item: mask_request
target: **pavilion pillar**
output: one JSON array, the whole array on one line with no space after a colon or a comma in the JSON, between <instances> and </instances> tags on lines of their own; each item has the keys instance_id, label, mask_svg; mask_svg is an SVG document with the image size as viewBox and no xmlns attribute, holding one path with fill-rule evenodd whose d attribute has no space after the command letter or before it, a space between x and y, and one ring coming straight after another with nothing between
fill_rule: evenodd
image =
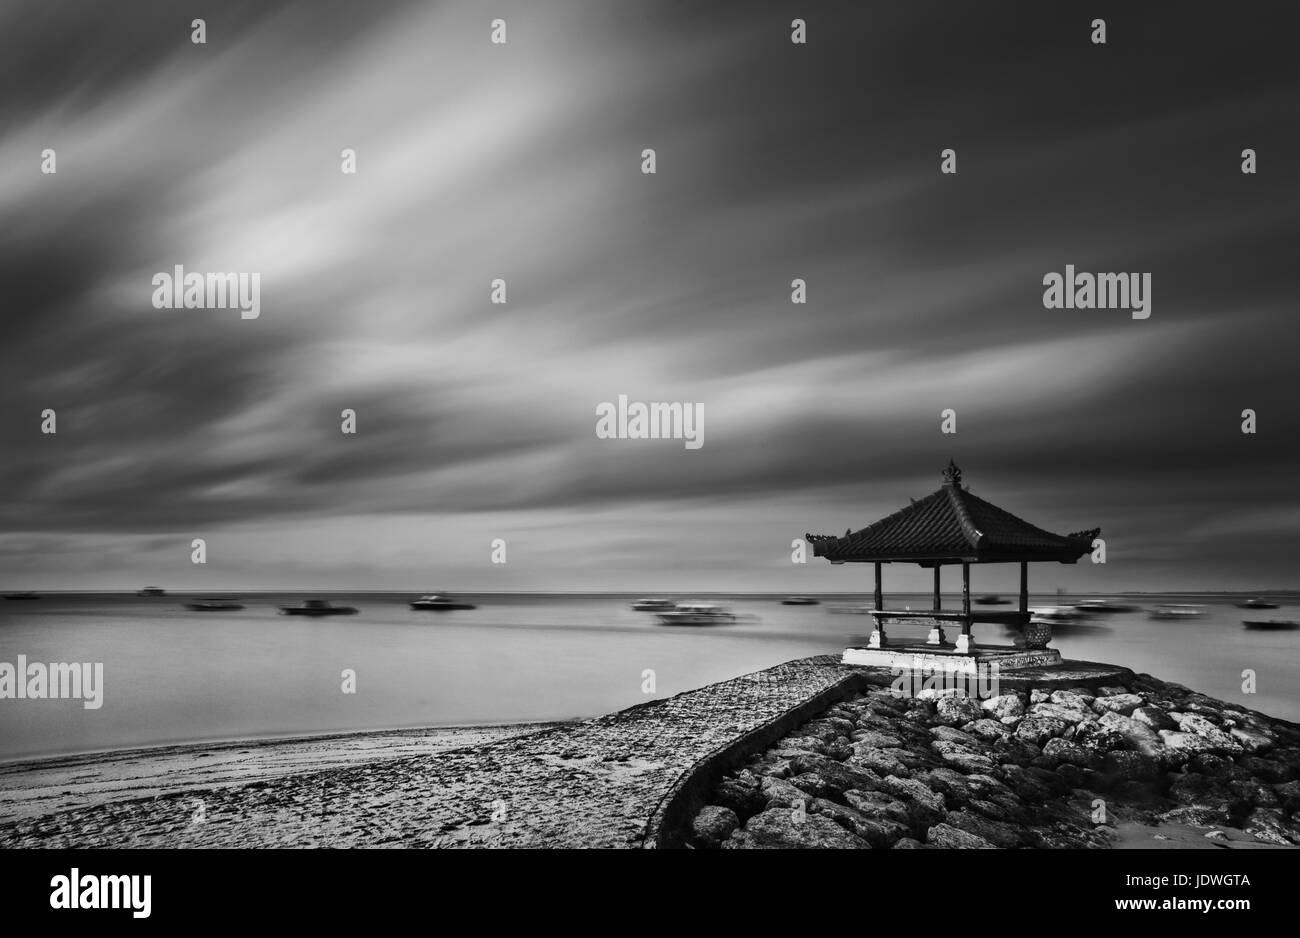
<instances>
[{"instance_id":1,"label":"pavilion pillar","mask_svg":"<svg viewBox=\"0 0 1300 938\"><path fill-rule=\"evenodd\" d=\"M874 608L877 613L883 612L882 562L874 562L875 581L874 588ZM875 617L875 627L869 639L868 647L877 649L885 646L886 640L883 617L879 615Z\"/></svg>"},{"instance_id":2,"label":"pavilion pillar","mask_svg":"<svg viewBox=\"0 0 1300 938\"><path fill-rule=\"evenodd\" d=\"M1023 614L1028 614L1028 565L1026 561L1020 561L1020 582L1019 611Z\"/></svg>"},{"instance_id":3,"label":"pavilion pillar","mask_svg":"<svg viewBox=\"0 0 1300 938\"><path fill-rule=\"evenodd\" d=\"M968 562L962 562L963 587L962 608L963 614L967 621L964 631L969 632L969 619L971 612L970 583L970 566Z\"/></svg>"},{"instance_id":4,"label":"pavilion pillar","mask_svg":"<svg viewBox=\"0 0 1300 938\"><path fill-rule=\"evenodd\" d=\"M935 563L933 574L933 610L937 612L941 609L940 575L941 567L940 563ZM927 639L927 645L942 645L945 638L942 626L942 620L936 619Z\"/></svg>"},{"instance_id":5,"label":"pavilion pillar","mask_svg":"<svg viewBox=\"0 0 1300 938\"><path fill-rule=\"evenodd\" d=\"M962 631L956 642L956 651L962 653L969 652L972 647L971 624L970 575L970 564L963 560L962 565L963 588L962 601Z\"/></svg>"}]
</instances>

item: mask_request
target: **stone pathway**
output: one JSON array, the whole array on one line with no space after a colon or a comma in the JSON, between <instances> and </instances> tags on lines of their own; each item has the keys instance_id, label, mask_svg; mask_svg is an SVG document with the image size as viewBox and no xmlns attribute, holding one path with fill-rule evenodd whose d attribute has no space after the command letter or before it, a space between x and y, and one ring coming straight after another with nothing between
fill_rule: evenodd
<instances>
[{"instance_id":1,"label":"stone pathway","mask_svg":"<svg viewBox=\"0 0 1300 938\"><path fill-rule=\"evenodd\" d=\"M699 760L826 689L853 672L829 655L795 661L596 719L475 746L417 756L392 758L233 785L113 801L0 823L0 847L237 847L266 846L371 847L640 847L650 818L681 775Z\"/></svg>"}]
</instances>

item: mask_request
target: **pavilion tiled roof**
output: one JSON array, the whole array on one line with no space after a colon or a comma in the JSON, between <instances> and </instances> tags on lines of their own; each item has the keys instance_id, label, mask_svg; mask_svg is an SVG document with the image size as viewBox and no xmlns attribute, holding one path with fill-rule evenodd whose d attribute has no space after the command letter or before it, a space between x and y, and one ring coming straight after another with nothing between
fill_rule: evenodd
<instances>
[{"instance_id":1,"label":"pavilion tiled roof","mask_svg":"<svg viewBox=\"0 0 1300 938\"><path fill-rule=\"evenodd\" d=\"M1037 527L962 488L960 471L951 461L944 473L944 484L939 490L856 532L848 531L842 536L805 534L817 557L824 557L834 563L872 561L908 561L917 562L966 560L972 562L1027 561L1051 561L1072 563L1092 549L1092 542L1100 528L1060 536Z\"/></svg>"}]
</instances>

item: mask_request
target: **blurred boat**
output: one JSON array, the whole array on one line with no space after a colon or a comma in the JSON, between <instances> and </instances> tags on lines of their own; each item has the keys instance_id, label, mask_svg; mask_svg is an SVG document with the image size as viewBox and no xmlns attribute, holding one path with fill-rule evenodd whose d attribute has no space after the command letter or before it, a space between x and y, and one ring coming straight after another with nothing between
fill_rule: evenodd
<instances>
[{"instance_id":1,"label":"blurred boat","mask_svg":"<svg viewBox=\"0 0 1300 938\"><path fill-rule=\"evenodd\" d=\"M631 604L631 608L636 611L646 611L650 612L667 611L674 609L677 606L675 600L664 598L644 598L636 601Z\"/></svg>"},{"instance_id":2,"label":"blurred boat","mask_svg":"<svg viewBox=\"0 0 1300 938\"><path fill-rule=\"evenodd\" d=\"M656 613L662 624L671 625L703 626L735 622L736 617L728 608L713 603L691 602L678 603L673 610Z\"/></svg>"},{"instance_id":3,"label":"blurred boat","mask_svg":"<svg viewBox=\"0 0 1300 938\"><path fill-rule=\"evenodd\" d=\"M1044 621L1053 622L1071 621L1080 619L1083 614L1077 607L1070 605L1039 607L1031 609L1032 618Z\"/></svg>"},{"instance_id":4,"label":"blurred boat","mask_svg":"<svg viewBox=\"0 0 1300 938\"><path fill-rule=\"evenodd\" d=\"M1193 619L1202 615L1202 610L1199 606L1182 604L1161 604L1152 609L1149 613L1149 617L1153 619L1178 620Z\"/></svg>"},{"instance_id":5,"label":"blurred boat","mask_svg":"<svg viewBox=\"0 0 1300 938\"><path fill-rule=\"evenodd\" d=\"M1096 617L1082 614L1072 606L1064 607L1043 607L1031 614L1030 622L1049 625L1054 634L1061 635L1080 633L1097 633L1110 630L1110 626L1102 624ZM1013 632L1024 633L1024 626L1016 624L1008 624L1004 627Z\"/></svg>"},{"instance_id":6,"label":"blurred boat","mask_svg":"<svg viewBox=\"0 0 1300 938\"><path fill-rule=\"evenodd\" d=\"M1009 605L1011 601L994 594L977 597L974 601L975 605Z\"/></svg>"},{"instance_id":7,"label":"blurred boat","mask_svg":"<svg viewBox=\"0 0 1300 938\"><path fill-rule=\"evenodd\" d=\"M1300 623L1290 620L1282 620L1275 619L1271 620L1243 620L1243 624L1245 628L1253 630L1292 630L1300 628Z\"/></svg>"},{"instance_id":8,"label":"blurred boat","mask_svg":"<svg viewBox=\"0 0 1300 938\"><path fill-rule=\"evenodd\" d=\"M784 605L815 605L820 604L820 600L814 597L808 596L790 596L780 601Z\"/></svg>"},{"instance_id":9,"label":"blurred boat","mask_svg":"<svg viewBox=\"0 0 1300 938\"><path fill-rule=\"evenodd\" d=\"M1275 609L1280 608L1278 604L1264 599L1257 598L1238 604L1238 608L1249 609Z\"/></svg>"},{"instance_id":10,"label":"blurred boat","mask_svg":"<svg viewBox=\"0 0 1300 938\"><path fill-rule=\"evenodd\" d=\"M1105 614L1137 611L1138 607L1134 605L1122 603L1107 599L1093 599L1079 602L1075 607L1085 614Z\"/></svg>"},{"instance_id":11,"label":"blurred boat","mask_svg":"<svg viewBox=\"0 0 1300 938\"><path fill-rule=\"evenodd\" d=\"M194 611L232 611L244 609L243 605L232 600L219 598L207 598L183 604L185 608Z\"/></svg>"},{"instance_id":12,"label":"blurred boat","mask_svg":"<svg viewBox=\"0 0 1300 938\"><path fill-rule=\"evenodd\" d=\"M162 588L156 587L146 587L136 592L136 596L147 597L154 597L165 596L166 592Z\"/></svg>"},{"instance_id":13,"label":"blurred boat","mask_svg":"<svg viewBox=\"0 0 1300 938\"><path fill-rule=\"evenodd\" d=\"M449 594L443 593L424 594L420 599L410 603L410 608L414 610L435 611L469 610L475 609L476 605L456 601Z\"/></svg>"},{"instance_id":14,"label":"blurred boat","mask_svg":"<svg viewBox=\"0 0 1300 938\"><path fill-rule=\"evenodd\" d=\"M326 600L305 600L296 606L283 606L279 608L280 614L289 615L320 616L356 614L358 610L353 607L336 607Z\"/></svg>"},{"instance_id":15,"label":"blurred boat","mask_svg":"<svg viewBox=\"0 0 1300 938\"><path fill-rule=\"evenodd\" d=\"M38 600L41 598L37 593L28 591L3 594L4 600Z\"/></svg>"}]
</instances>

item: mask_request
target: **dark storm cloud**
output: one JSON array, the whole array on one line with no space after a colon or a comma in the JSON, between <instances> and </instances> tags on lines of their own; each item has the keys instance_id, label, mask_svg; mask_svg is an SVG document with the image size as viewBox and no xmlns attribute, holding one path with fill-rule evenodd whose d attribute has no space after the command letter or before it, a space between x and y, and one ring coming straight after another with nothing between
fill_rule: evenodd
<instances>
[{"instance_id":1,"label":"dark storm cloud","mask_svg":"<svg viewBox=\"0 0 1300 938\"><path fill-rule=\"evenodd\" d=\"M1158 566L1170 557L1203 566L1207 539L1249 561L1295 548L1293 347L1300 88L1286 31L1266 26L1279 7L1244 14L1097 10L1080 5L636 4L581 3L477 5L242 3L208 14L209 45L189 44L190 12L165 4L7 6L0 76L6 87L0 155L0 271L9 307L0 322L0 526L16 534L0 550L30 572L79 542L128 533L142 555L164 549L152 532L257 528L247 554L287 566L314 562L281 546L315 523L364 554L379 552L402 515L478 539L473 513L547 530L558 546L606 544L612 557L647 570L684 567L672 529L629 538L626 527L665 517L746 531L755 555L700 548L699 564L746 566L798 533L862 525L932 490L951 456L978 492L1049 528L1103 527ZM232 311L153 310L149 276L178 262L193 270L260 270L264 315L245 323ZM1044 310L1042 276L1065 268L1153 272L1152 319L1133 322L1124 311ZM595 406L617 398L703 402L706 446L595 439ZM510 21L507 47L485 42L490 17ZM35 173L42 147L59 149L58 176ZM1109 45L1088 43L1089 22L1107 15ZM807 18L809 46L790 46L788 22ZM1260 151L1259 175L1237 172L1244 146ZM508 278L509 305L488 303L489 281ZM337 172L342 147L358 149L359 174ZM59 435L38 433L43 408L59 410ZM1243 408L1260 412L1260 434L1238 432ZM656 147L658 175L639 174L639 152ZM791 278L808 280L808 305L789 303ZM957 176L937 172L943 147L958 151ZM942 409L958 411L958 434L939 433ZM358 412L358 435L339 433L344 408Z\"/></svg>"}]
</instances>

